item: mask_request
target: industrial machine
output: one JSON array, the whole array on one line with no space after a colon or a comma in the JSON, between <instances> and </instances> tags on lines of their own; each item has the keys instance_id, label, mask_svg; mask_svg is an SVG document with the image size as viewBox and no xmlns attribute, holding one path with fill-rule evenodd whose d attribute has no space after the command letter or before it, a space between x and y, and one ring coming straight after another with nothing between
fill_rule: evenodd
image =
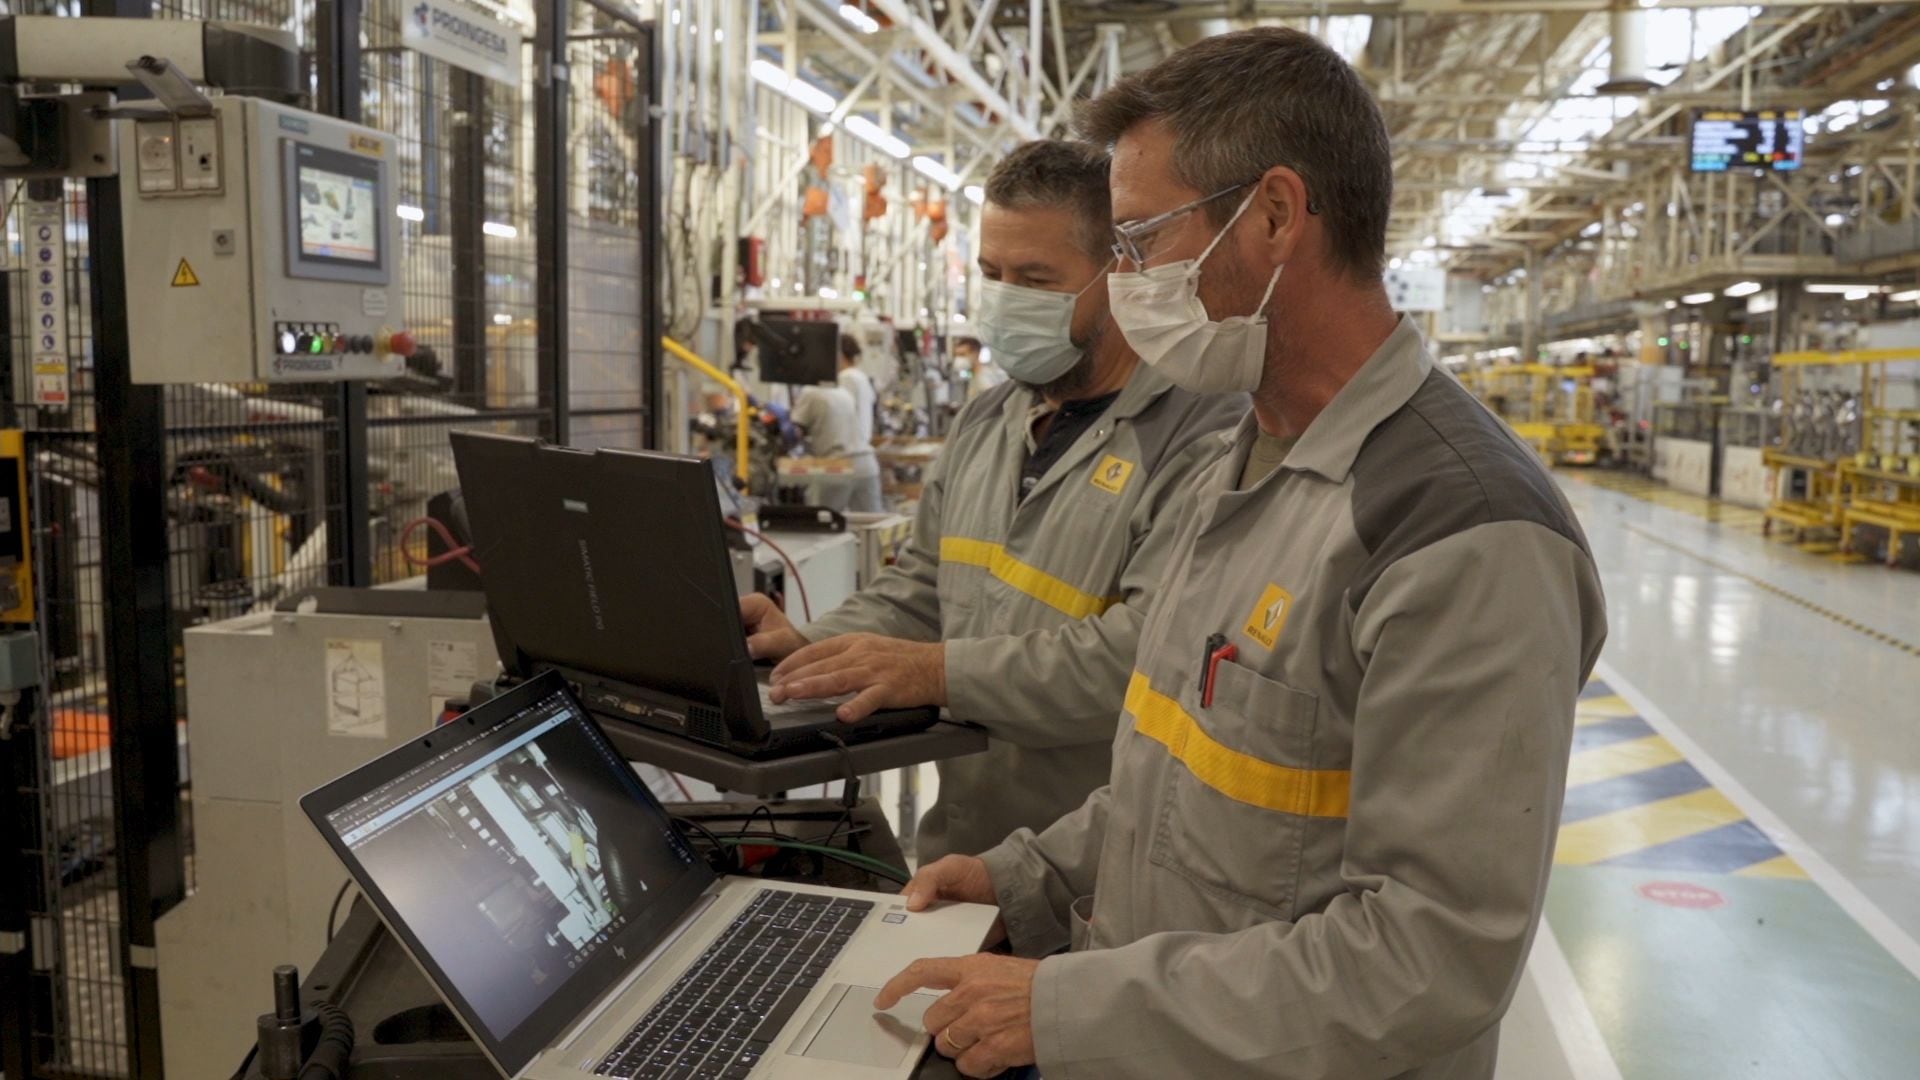
<instances>
[{"instance_id":1,"label":"industrial machine","mask_svg":"<svg viewBox=\"0 0 1920 1080\"><path fill-rule=\"evenodd\" d=\"M387 134L295 107L286 88L298 85L299 50L288 33L243 24L11 15L0 19L0 140L0 176L21 179L120 176L123 282L133 380L144 383L288 381L387 377L403 373L412 338L398 327L395 140ZM64 358L64 336L49 322L33 366L39 404L64 404ZM37 205L27 243L29 264L57 270L65 229L56 200ZM30 89L43 84L117 85L133 78L154 100L122 103L103 91L51 95ZM65 308L62 275L55 273L29 297L30 316ZM225 86L233 96L210 96L198 84Z\"/></svg>"}]
</instances>

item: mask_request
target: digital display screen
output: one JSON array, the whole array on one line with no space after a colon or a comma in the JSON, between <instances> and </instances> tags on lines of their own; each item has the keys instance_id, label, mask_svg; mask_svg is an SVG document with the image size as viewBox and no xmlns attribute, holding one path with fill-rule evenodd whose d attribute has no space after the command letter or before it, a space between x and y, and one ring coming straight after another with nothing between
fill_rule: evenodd
<instances>
[{"instance_id":1,"label":"digital display screen","mask_svg":"<svg viewBox=\"0 0 1920 1080\"><path fill-rule=\"evenodd\" d=\"M303 257L337 259L370 265L379 264L378 182L374 178L346 175L303 162L299 169L299 241Z\"/></svg>"},{"instance_id":2,"label":"digital display screen","mask_svg":"<svg viewBox=\"0 0 1920 1080\"><path fill-rule=\"evenodd\" d=\"M1805 144L1804 109L1786 109L1752 111L1700 109L1694 112L1691 139L1691 168L1693 172L1724 172L1737 168L1769 169L1776 171L1791 171L1801 167Z\"/></svg>"},{"instance_id":3,"label":"digital display screen","mask_svg":"<svg viewBox=\"0 0 1920 1080\"><path fill-rule=\"evenodd\" d=\"M617 946L623 931L675 919L682 913L668 897L695 866L695 857L667 818L567 696L554 694L484 735L398 777L326 816L326 821L428 955L493 1036L503 1039L561 991L588 960Z\"/></svg>"}]
</instances>

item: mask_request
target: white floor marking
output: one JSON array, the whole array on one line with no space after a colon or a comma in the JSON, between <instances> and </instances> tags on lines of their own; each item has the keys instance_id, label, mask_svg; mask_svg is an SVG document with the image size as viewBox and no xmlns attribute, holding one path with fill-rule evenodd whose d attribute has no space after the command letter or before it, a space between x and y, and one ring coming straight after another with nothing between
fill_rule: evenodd
<instances>
[{"instance_id":1,"label":"white floor marking","mask_svg":"<svg viewBox=\"0 0 1920 1080\"><path fill-rule=\"evenodd\" d=\"M1609 1049L1568 962L1547 920L1543 917L1538 928L1528 968L1545 1007L1546 1014L1575 1080L1623 1080L1622 1074Z\"/></svg>"},{"instance_id":2,"label":"white floor marking","mask_svg":"<svg viewBox=\"0 0 1920 1080\"><path fill-rule=\"evenodd\" d=\"M1920 979L1920 946L1853 884L1781 820L1671 720L1657 706L1603 659L1598 663L1594 675L1630 703L1655 730L1681 751L1692 765L1755 823L1784 853L1792 857L1829 896L1910 973Z\"/></svg>"}]
</instances>

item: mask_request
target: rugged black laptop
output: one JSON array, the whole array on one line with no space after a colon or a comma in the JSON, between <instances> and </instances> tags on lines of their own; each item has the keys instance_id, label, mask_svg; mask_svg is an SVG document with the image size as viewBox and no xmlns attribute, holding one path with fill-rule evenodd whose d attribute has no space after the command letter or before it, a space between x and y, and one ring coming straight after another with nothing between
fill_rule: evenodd
<instances>
[{"instance_id":1,"label":"rugged black laptop","mask_svg":"<svg viewBox=\"0 0 1920 1080\"><path fill-rule=\"evenodd\" d=\"M854 725L840 723L830 702L772 703L748 653L712 468L699 458L626 450L577 450L520 437L454 431L452 441L492 624L502 659L513 675L526 679L554 669L575 685L588 708L602 717L639 723L760 760L816 751L831 745L827 732L849 743L929 728L937 719L936 709L884 710Z\"/></svg>"}]
</instances>

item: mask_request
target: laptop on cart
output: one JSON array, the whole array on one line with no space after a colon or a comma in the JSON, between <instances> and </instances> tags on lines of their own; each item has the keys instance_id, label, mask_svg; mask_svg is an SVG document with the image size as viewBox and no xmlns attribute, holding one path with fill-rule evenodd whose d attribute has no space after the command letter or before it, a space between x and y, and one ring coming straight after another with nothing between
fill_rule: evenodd
<instances>
[{"instance_id":1,"label":"laptop on cart","mask_svg":"<svg viewBox=\"0 0 1920 1080\"><path fill-rule=\"evenodd\" d=\"M939 714L932 707L882 710L853 725L838 721L833 701L773 703L768 694L768 671L749 658L715 480L709 461L641 450L578 450L523 437L456 431L450 436L499 655L512 675L526 679L552 669L566 676L595 715L646 725L754 759L778 758L930 728Z\"/></svg>"},{"instance_id":2,"label":"laptop on cart","mask_svg":"<svg viewBox=\"0 0 1920 1080\"><path fill-rule=\"evenodd\" d=\"M984 942L996 911L962 903L910 915L898 896L714 874L695 853L557 672L547 672L306 796L300 804L381 917L503 1076L521 1080L681 1077L718 1080L905 1080L929 1043L919 1019L935 996L917 993L885 1015L871 1005L878 988L915 957L972 953Z\"/></svg>"}]
</instances>

